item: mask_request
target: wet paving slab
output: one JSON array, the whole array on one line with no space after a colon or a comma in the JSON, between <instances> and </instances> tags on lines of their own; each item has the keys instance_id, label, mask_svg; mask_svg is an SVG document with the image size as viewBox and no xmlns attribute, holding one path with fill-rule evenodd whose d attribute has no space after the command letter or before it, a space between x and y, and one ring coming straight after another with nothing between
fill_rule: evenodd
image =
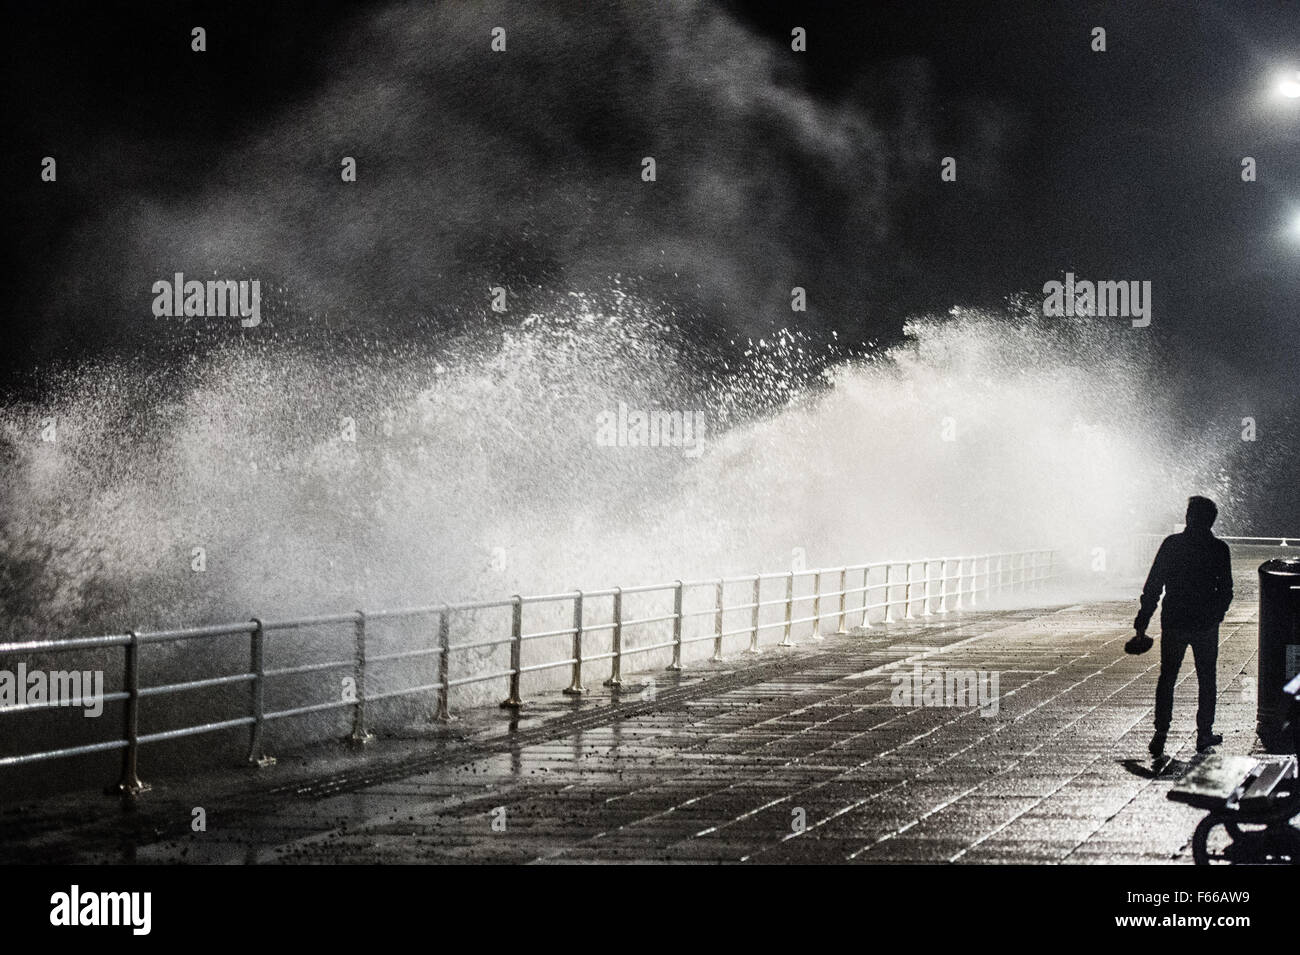
<instances>
[{"instance_id":1,"label":"wet paving slab","mask_svg":"<svg viewBox=\"0 0 1300 955\"><path fill-rule=\"evenodd\" d=\"M274 768L252 782L214 777L157 787L127 813L63 800L6 814L0 833L9 861L248 863L555 863L622 862L739 863L1008 863L1191 862L1190 838L1202 812L1165 798L1178 772L1154 773L1147 752L1158 654L1125 656L1131 600L1029 609L952 612L691 668L679 674L656 673L653 698L595 689L581 702L553 694L504 727L498 713L469 714L456 729L425 727L391 735L364 754L299 764L277 782ZM1251 563L1238 566L1239 599L1221 629L1219 673L1221 752L1246 753L1255 748L1253 707L1241 678L1254 672L1256 625ZM1183 770L1191 761L1196 685L1190 660L1181 675L1169 748ZM208 807L207 830L195 833L179 825L195 804ZM976 678L962 699L944 698L943 677ZM997 691L978 698L978 679L997 675ZM931 698L920 688L926 674L941 678ZM915 685L917 699L899 698L899 687Z\"/></svg>"}]
</instances>

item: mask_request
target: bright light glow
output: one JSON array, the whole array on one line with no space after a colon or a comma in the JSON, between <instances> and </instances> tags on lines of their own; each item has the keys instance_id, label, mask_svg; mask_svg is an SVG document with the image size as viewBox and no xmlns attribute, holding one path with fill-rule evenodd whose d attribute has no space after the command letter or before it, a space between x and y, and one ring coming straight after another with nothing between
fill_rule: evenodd
<instances>
[{"instance_id":1,"label":"bright light glow","mask_svg":"<svg viewBox=\"0 0 1300 955\"><path fill-rule=\"evenodd\" d=\"M1278 92L1283 96L1289 98L1300 98L1300 72L1283 77L1278 86Z\"/></svg>"}]
</instances>

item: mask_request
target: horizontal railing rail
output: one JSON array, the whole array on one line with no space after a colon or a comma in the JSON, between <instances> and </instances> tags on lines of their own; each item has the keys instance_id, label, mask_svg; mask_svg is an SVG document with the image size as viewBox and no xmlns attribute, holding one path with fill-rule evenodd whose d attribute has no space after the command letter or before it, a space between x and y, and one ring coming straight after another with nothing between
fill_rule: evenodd
<instances>
[{"instance_id":1,"label":"horizontal railing rail","mask_svg":"<svg viewBox=\"0 0 1300 955\"><path fill-rule=\"evenodd\" d=\"M1144 574L1155 556L1161 543L1168 534L1158 533L1139 533L1131 536L1130 546L1132 566L1135 572ZM1225 535L1215 535L1228 543L1244 546L1289 548L1300 544L1300 537L1268 537Z\"/></svg>"},{"instance_id":2,"label":"horizontal railing rail","mask_svg":"<svg viewBox=\"0 0 1300 955\"><path fill-rule=\"evenodd\" d=\"M1215 534L1220 539L1228 542L1245 543L1257 543L1263 546L1295 546L1300 545L1300 535L1284 537L1243 536ZM1165 533L1141 533L1132 535L1133 540L1147 542L1154 540L1157 544L1169 535Z\"/></svg>"},{"instance_id":3,"label":"horizontal railing rail","mask_svg":"<svg viewBox=\"0 0 1300 955\"><path fill-rule=\"evenodd\" d=\"M896 610L904 621L976 606L978 599L1033 589L1058 576L1056 550L1035 550L870 563L826 568L537 595L515 595L507 599L331 614L283 620L261 620L73 639L0 643L0 663L10 658L123 648L122 690L104 693L100 701L123 703L121 734L118 738L0 757L0 769L114 750L123 751L119 791L133 795L149 788L138 776L139 751L143 745L247 727L249 762L261 766L275 761L266 752L264 730L268 722L350 708L352 742L368 741L367 705L383 700L432 693L435 698L432 720L448 721L452 689L502 679L506 681L505 709L522 706L521 678L524 674L568 668L570 684L561 691L573 697L585 693L584 666L608 660L610 673L603 685L619 689L624 659L671 649L670 671L683 669L683 648L711 640L714 662L722 659L726 639L748 636L747 653L759 653L762 633L780 630L779 647L793 647L795 628L811 623L811 639L822 640L824 623L834 620L835 633L896 623ZM142 647L221 637L248 638L248 666L241 672L148 686L139 679ZM148 733L140 732L142 701L212 688L248 686L248 709L245 715ZM352 654L346 658L267 668L266 657L269 636L329 625L352 627ZM339 699L272 710L266 708L266 689L271 680L333 671L349 673L353 692ZM426 646L368 655L367 626L398 620L436 621L436 639ZM367 671L377 663L436 657L437 680L380 692L367 692ZM459 615L510 609L509 636L452 643L453 622ZM460 673L452 662L469 651L509 647L509 666ZM524 626L525 607L567 610L568 625L527 632ZM525 660L525 646L534 641L569 638L567 653L552 659ZM670 598L671 604L642 616L625 616L627 597ZM663 638L643 645L627 645L629 630L665 626ZM609 651L588 652L586 636L608 633ZM688 595L711 596L713 601L700 609L684 609ZM0 706L0 717L31 711L36 705ZM609 604L609 618L591 616L593 601ZM701 633L687 634L686 621L702 621ZM763 620L763 608L782 608L773 619ZM809 592L796 593L796 581L810 581ZM725 625L738 614L745 614L743 625Z\"/></svg>"}]
</instances>

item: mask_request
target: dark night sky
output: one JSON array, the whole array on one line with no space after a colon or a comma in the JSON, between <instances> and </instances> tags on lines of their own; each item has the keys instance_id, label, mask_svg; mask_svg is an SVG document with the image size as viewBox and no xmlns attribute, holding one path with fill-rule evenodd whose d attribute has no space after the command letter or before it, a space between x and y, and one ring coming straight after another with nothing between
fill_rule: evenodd
<instances>
[{"instance_id":1,"label":"dark night sky","mask_svg":"<svg viewBox=\"0 0 1300 955\"><path fill-rule=\"evenodd\" d=\"M743 216L746 231L789 232L782 253L801 268L833 271L807 320L814 336L834 328L852 339L889 338L908 311L996 301L1072 270L1081 277L1150 279L1155 287L1154 334L1175 366L1220 362L1289 389L1296 350L1289 345L1300 288L1300 238L1282 234L1300 210L1300 102L1269 95L1281 67L1300 67L1300 8L1280 2L908 3L731 3L737 21L771 44L776 83L827 107L868 116L884 145L839 167L805 172L798 143L778 143L748 158L773 181L751 179L745 197L792 190L802 211ZM6 4L4 229L10 293L3 366L7 382L55 358L156 347L122 316L140 306L121 291L134 264L112 227L145 202L168 211L222 191L233 175L230 157L255 156L250 174L263 180L315 175L337 178L332 145L319 156L283 130L352 75L369 81L394 51L371 40L374 19L410 4L55 2ZM667 16L668 6L622 17L616 36L589 55L588 89L560 86L544 48L530 57L530 4L508 24L519 74L493 77L478 103L479 78L448 69L418 81L465 84L458 115L443 128L437 113L410 119L439 129L386 130L391 142L428 144L430 153L463 148L476 165L465 116L488 111L508 126L519 90L542 89L554 138L521 130L516 149L527 152L522 195L537 181L588 180L596 193L644 146L642 123L663 129L665 112L639 117L636 101L612 103L627 73L672 71L676 62L636 35L636 16ZM463 222L453 244L458 258L425 279L438 293L413 291L396 265L410 232L395 231L391 250L382 220L355 236L372 259L359 274L391 274L377 307L397 336L423 326L395 313L432 314L465 290L458 274L509 267L519 285L576 282L617 262L631 242L589 214L557 225L548 213L560 200L542 200L522 228L508 213L499 229ZM745 326L744 268L738 280L686 291L650 281L665 296L691 293L690 314ZM312 307L347 309L357 281L324 259L320 274L337 278ZM657 232L672 242L681 208L699 209L698 183L672 207L635 213L660 216ZM328 221L365 220L393 200L391 192L371 206L340 204ZM555 4L599 31L606 18L602 4ZM857 191L856 175L876 183L874 203L852 214L841 212ZM39 160L48 153L60 161L57 187L39 182ZM194 23L208 27L209 53L191 54L187 34ZM411 155L369 163L397 183ZM959 183L939 182L937 158L958 157ZM274 265L285 282L312 285L293 265L303 254ZM809 53L788 53L792 25L809 29ZM748 113L744 132L760 144L778 140ZM1248 154L1258 160L1259 182L1241 183L1238 163ZM1107 53L1089 50L1091 27L1107 29ZM299 151L276 167L277 141ZM311 212L287 217L311 234ZM262 181L258 197L277 196L277 181ZM169 274L173 263L154 262L145 274ZM474 5L465 3L457 21L474 20ZM683 125L682 149L690 149L693 130ZM643 274L643 260L619 271ZM892 172L863 168L878 160ZM593 243L608 254L593 262Z\"/></svg>"}]
</instances>

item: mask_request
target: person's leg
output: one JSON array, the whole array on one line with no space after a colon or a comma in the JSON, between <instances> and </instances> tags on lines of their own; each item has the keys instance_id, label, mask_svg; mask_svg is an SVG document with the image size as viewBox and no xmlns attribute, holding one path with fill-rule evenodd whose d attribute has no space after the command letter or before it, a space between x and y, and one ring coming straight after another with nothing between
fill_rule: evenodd
<instances>
[{"instance_id":1,"label":"person's leg","mask_svg":"<svg viewBox=\"0 0 1300 955\"><path fill-rule=\"evenodd\" d=\"M1185 636L1182 632L1173 630L1163 630L1160 637L1160 672L1157 684L1154 720L1154 726L1157 734L1166 734L1171 724L1173 705L1173 696L1178 673L1185 654L1187 643Z\"/></svg>"},{"instance_id":2,"label":"person's leg","mask_svg":"<svg viewBox=\"0 0 1300 955\"><path fill-rule=\"evenodd\" d=\"M1203 741L1212 738L1217 696L1217 662L1219 638L1219 626L1215 625L1195 634L1191 643L1198 683L1198 702L1197 719L1198 737Z\"/></svg>"}]
</instances>

